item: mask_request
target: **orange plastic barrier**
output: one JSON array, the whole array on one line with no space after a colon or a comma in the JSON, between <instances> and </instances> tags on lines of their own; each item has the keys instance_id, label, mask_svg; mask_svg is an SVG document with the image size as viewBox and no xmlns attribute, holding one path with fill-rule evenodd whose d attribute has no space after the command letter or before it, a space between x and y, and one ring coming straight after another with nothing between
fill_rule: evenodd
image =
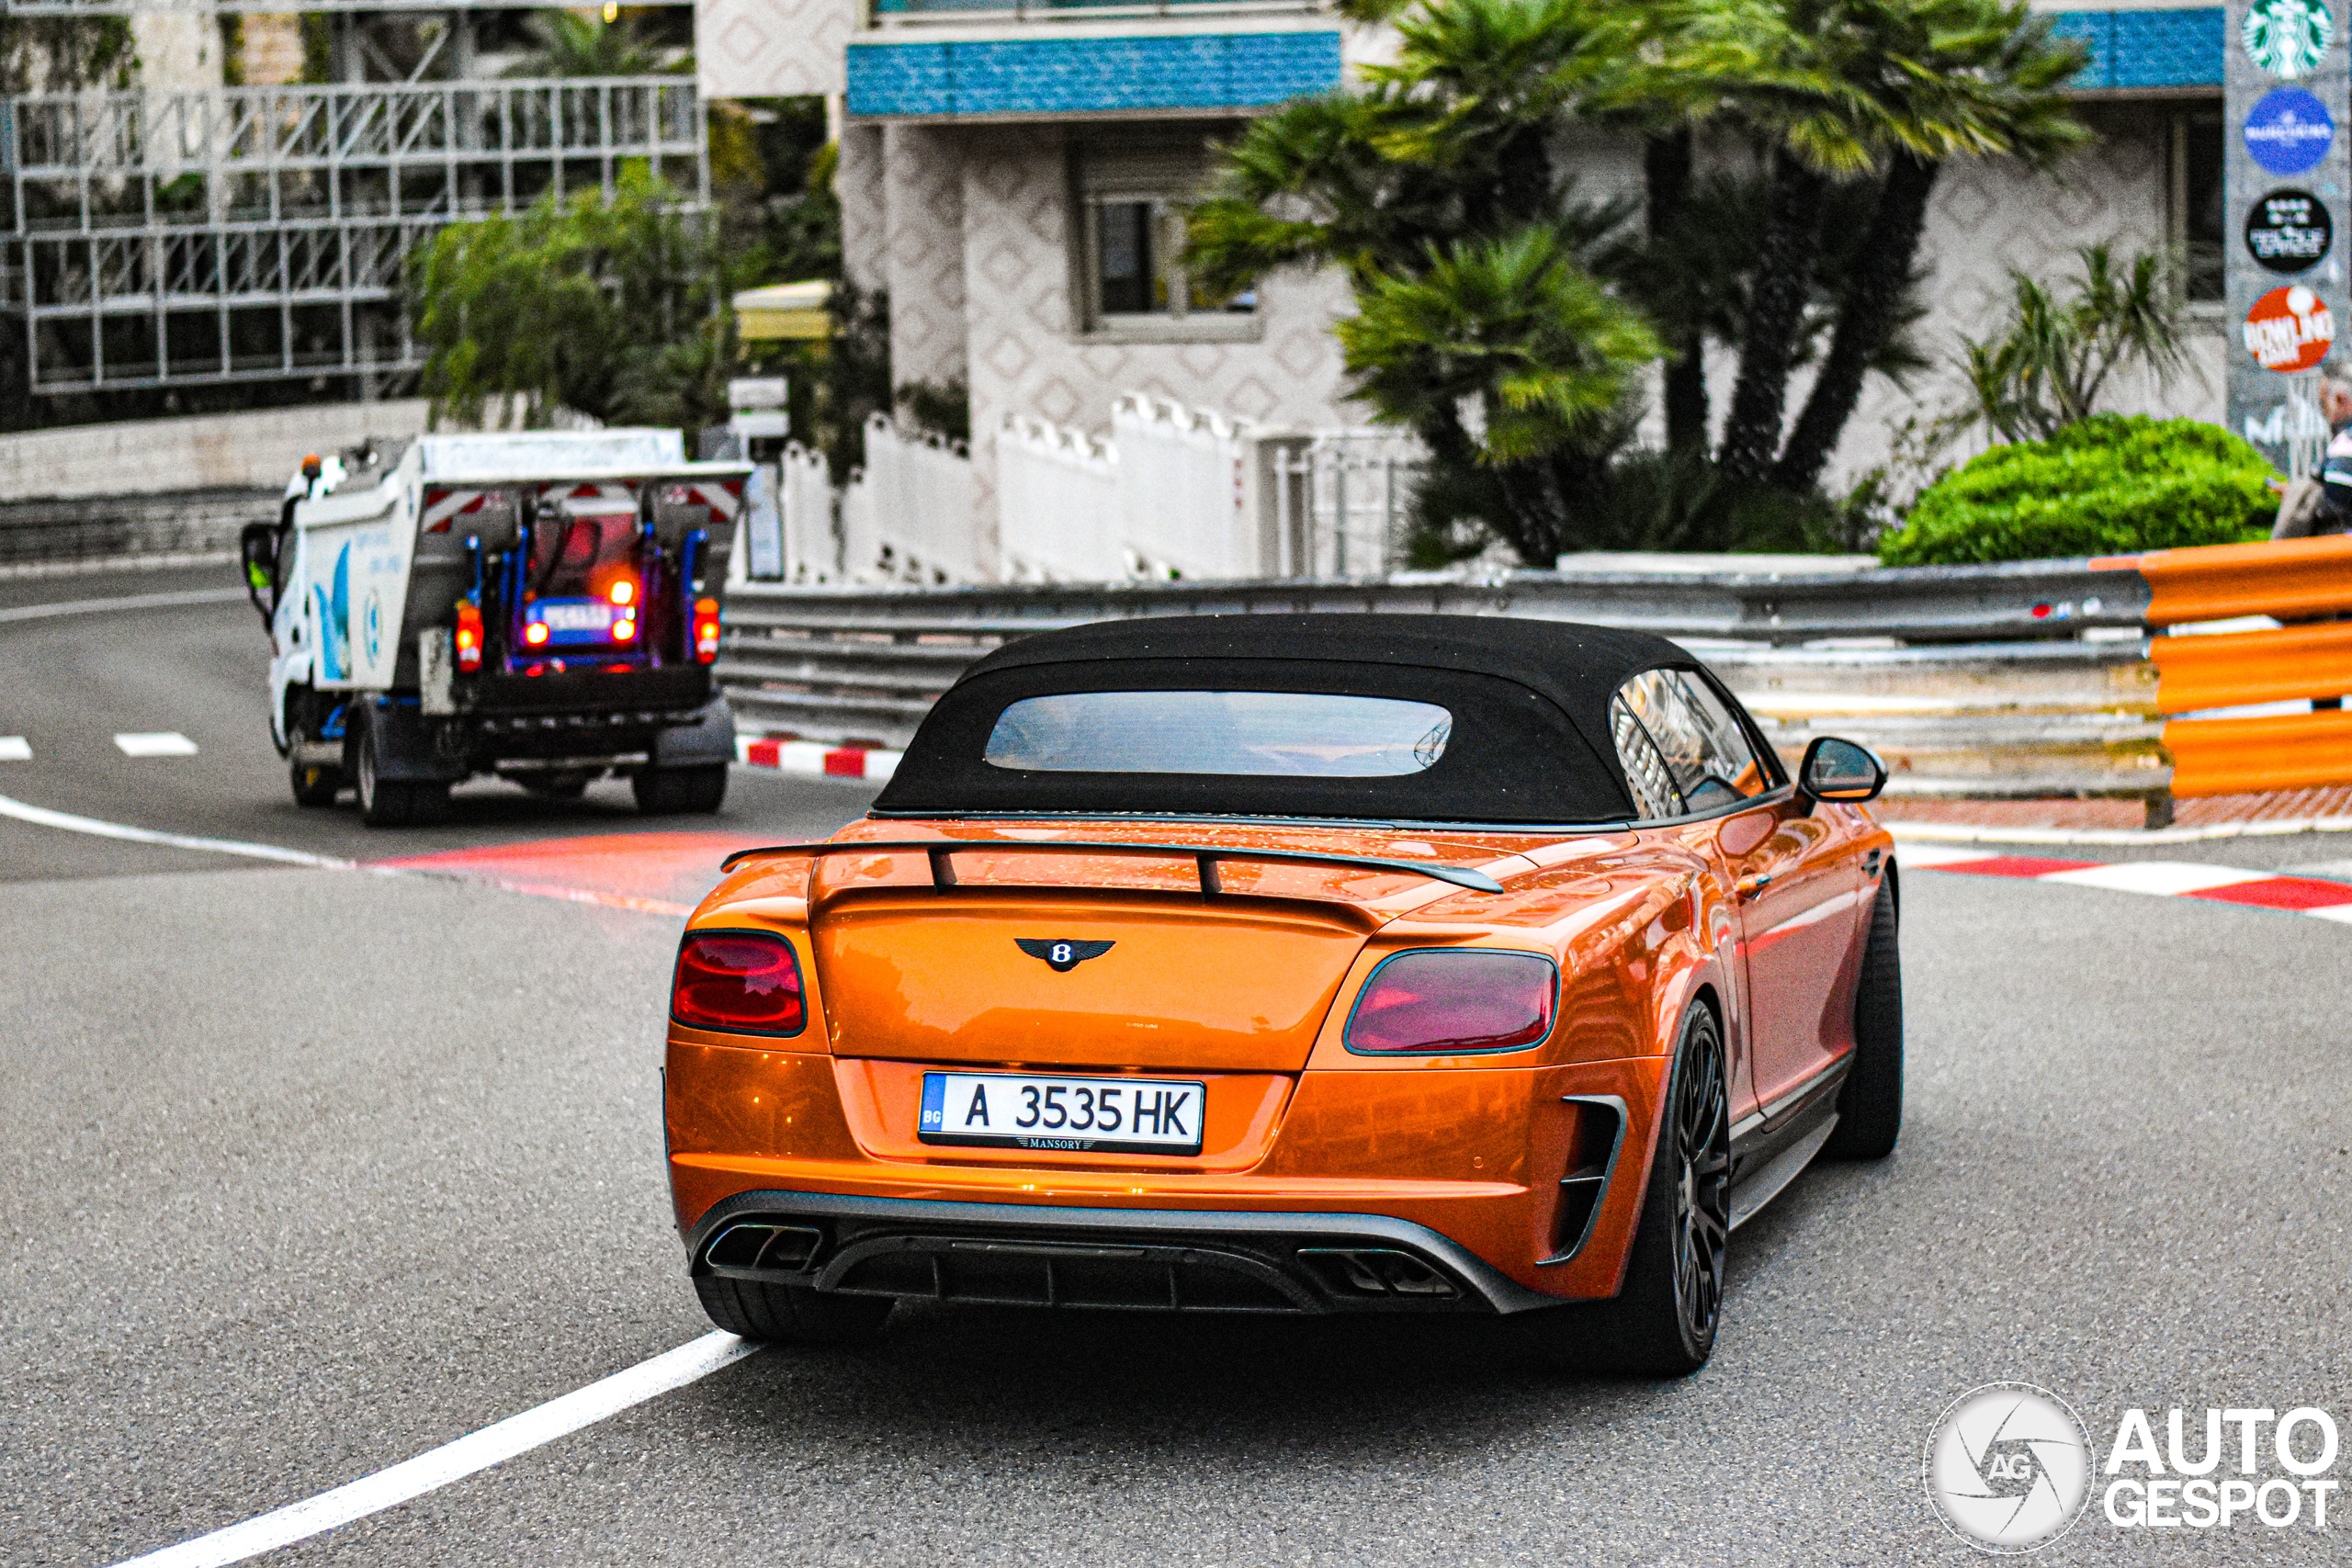
<instances>
[{"instance_id":1,"label":"orange plastic barrier","mask_svg":"<svg viewBox=\"0 0 2352 1568\"><path fill-rule=\"evenodd\" d=\"M2352 782L2352 712L2319 712L2259 717L2175 720L2165 726L2162 740L2176 761L2170 793L2177 798L2313 787Z\"/></svg>"},{"instance_id":2,"label":"orange plastic barrier","mask_svg":"<svg viewBox=\"0 0 2352 1568\"><path fill-rule=\"evenodd\" d=\"M2138 556L2136 565L2153 591L2146 623L2156 627L2257 615L2290 621L2352 611L2352 535L2156 551Z\"/></svg>"},{"instance_id":3,"label":"orange plastic barrier","mask_svg":"<svg viewBox=\"0 0 2352 1568\"><path fill-rule=\"evenodd\" d=\"M2172 714L2303 698L2340 696L2352 692L2352 620L2233 634L2160 637L2151 640L2151 657L2159 672L2158 711Z\"/></svg>"},{"instance_id":4,"label":"orange plastic barrier","mask_svg":"<svg viewBox=\"0 0 2352 1568\"><path fill-rule=\"evenodd\" d=\"M2294 700L2352 695L2352 620L2331 620L2352 610L2352 536L2339 536L2168 550L2093 562L2100 568L2136 566L2152 592L2144 620L2151 629L2260 615L2295 625L2244 633L2154 637L2150 653L2159 673L2157 708L2167 715ZM2161 739L2175 762L2169 794L2177 798L2352 784L2352 713L2316 711L2272 716L2168 721Z\"/></svg>"}]
</instances>

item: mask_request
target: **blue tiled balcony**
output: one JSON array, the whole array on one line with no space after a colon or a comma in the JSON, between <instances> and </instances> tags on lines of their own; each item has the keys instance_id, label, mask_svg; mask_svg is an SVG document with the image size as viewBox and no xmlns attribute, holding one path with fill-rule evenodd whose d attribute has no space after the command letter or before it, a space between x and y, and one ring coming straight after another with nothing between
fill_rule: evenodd
<instances>
[{"instance_id":1,"label":"blue tiled balcony","mask_svg":"<svg viewBox=\"0 0 2352 1568\"><path fill-rule=\"evenodd\" d=\"M2222 85L2224 54L2224 11L2217 8L2059 12L2053 18L2053 30L2059 37L2079 39L2088 45L2092 60L2074 85L2080 90L2114 90Z\"/></svg>"},{"instance_id":2,"label":"blue tiled balcony","mask_svg":"<svg viewBox=\"0 0 2352 1568\"><path fill-rule=\"evenodd\" d=\"M852 43L847 50L847 112L857 117L904 118L1035 116L1101 112L1259 107L1335 89L1340 79L1340 35L1336 31L1261 31Z\"/></svg>"}]
</instances>

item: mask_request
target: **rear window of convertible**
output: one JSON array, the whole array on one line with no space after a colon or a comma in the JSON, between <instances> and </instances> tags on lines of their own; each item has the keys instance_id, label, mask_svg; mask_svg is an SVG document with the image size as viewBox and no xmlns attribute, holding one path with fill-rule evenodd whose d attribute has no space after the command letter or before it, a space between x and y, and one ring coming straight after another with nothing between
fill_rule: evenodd
<instances>
[{"instance_id":1,"label":"rear window of convertible","mask_svg":"<svg viewBox=\"0 0 2352 1568\"><path fill-rule=\"evenodd\" d=\"M1451 712L1434 704L1385 697L1269 691L1110 691L1048 694L1017 700L999 715L983 752L985 761L997 769L1070 773L1216 774L1244 776L1383 777L1425 772L1442 757L1453 725Z\"/></svg>"},{"instance_id":2,"label":"rear window of convertible","mask_svg":"<svg viewBox=\"0 0 2352 1568\"><path fill-rule=\"evenodd\" d=\"M1455 669L1326 660L1149 658L1015 666L963 680L931 710L874 808L878 816L992 815L1234 816L1463 823L1584 823L1626 820L1632 810L1611 750L1607 761L1551 698L1507 678Z\"/></svg>"}]
</instances>

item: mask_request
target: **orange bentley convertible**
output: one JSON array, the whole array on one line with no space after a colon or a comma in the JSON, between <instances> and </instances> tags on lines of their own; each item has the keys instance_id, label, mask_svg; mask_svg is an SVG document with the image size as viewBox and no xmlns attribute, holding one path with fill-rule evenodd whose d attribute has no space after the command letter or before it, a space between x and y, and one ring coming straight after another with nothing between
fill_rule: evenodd
<instances>
[{"instance_id":1,"label":"orange bentley convertible","mask_svg":"<svg viewBox=\"0 0 2352 1568\"><path fill-rule=\"evenodd\" d=\"M1670 1375L1705 1363L1718 1333L1727 1238L1816 1156L1876 1158L1894 1147L1901 1116L1902 1028L1893 841L1862 807L1885 783L1883 765L1854 743L1816 739L1792 779L1743 706L1682 649L1638 633L1503 617L1317 615L1158 618L1081 626L1014 641L975 664L931 711L869 816L827 841L744 852L691 919L676 963L664 1083L669 1172L692 1277L711 1319L741 1336L816 1343L873 1335L899 1298L1169 1312L1510 1314L1564 1361Z\"/></svg>"}]
</instances>

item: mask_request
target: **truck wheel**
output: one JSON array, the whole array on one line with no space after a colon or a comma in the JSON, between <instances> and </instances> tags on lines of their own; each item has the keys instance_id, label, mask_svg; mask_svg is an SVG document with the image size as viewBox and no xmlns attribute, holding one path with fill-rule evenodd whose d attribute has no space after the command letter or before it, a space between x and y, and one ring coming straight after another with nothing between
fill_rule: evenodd
<instances>
[{"instance_id":1,"label":"truck wheel","mask_svg":"<svg viewBox=\"0 0 2352 1568\"><path fill-rule=\"evenodd\" d=\"M725 762L669 769L644 768L632 776L632 790L641 813L650 815L679 814L712 814L720 810L728 786L729 770Z\"/></svg>"},{"instance_id":2,"label":"truck wheel","mask_svg":"<svg viewBox=\"0 0 2352 1568\"><path fill-rule=\"evenodd\" d=\"M425 826L439 821L447 813L449 785L438 781L396 781L379 778L376 739L371 727L363 728L357 744L355 772L356 789L364 822L370 827Z\"/></svg>"}]
</instances>

